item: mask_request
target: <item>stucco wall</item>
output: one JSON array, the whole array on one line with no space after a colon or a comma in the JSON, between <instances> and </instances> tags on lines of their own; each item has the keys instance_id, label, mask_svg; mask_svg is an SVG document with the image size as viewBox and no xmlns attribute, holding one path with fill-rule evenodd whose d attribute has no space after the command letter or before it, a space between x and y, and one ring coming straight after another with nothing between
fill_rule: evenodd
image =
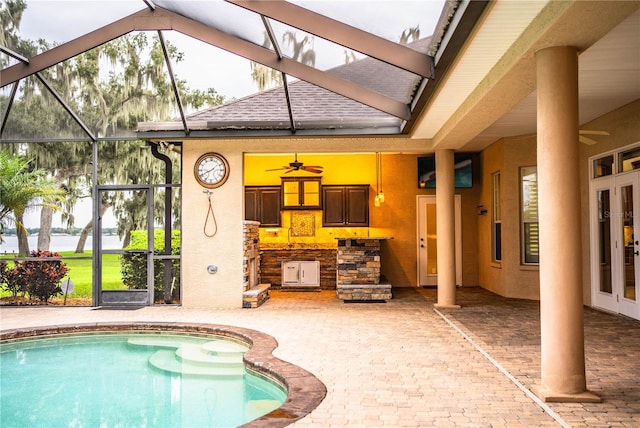
<instances>
[{"instance_id":1,"label":"stucco wall","mask_svg":"<svg viewBox=\"0 0 640 428\"><path fill-rule=\"evenodd\" d=\"M499 172L503 175L503 164L504 158L503 151L504 141L501 140L493 144L483 151L481 155L482 171L482 177L481 190L479 198L479 205L482 205L488 212L484 215L478 216L478 238L477 243L478 247L479 267L479 284L483 287L496 293L502 295L506 294L504 282L505 280L502 267L504 263L492 261L492 232L491 232L493 213L492 200L492 189L491 182L493 174ZM503 206L502 211L504 219L507 213ZM503 248L503 258L507 256ZM501 175L501 181L505 179ZM503 227L505 226L503 218Z\"/></svg>"},{"instance_id":2,"label":"stucco wall","mask_svg":"<svg viewBox=\"0 0 640 428\"><path fill-rule=\"evenodd\" d=\"M237 147L237 143L214 141L196 141L188 140L183 143L182 212L182 302L184 307L237 308L242 307L243 272L243 194L242 153ZM214 237L206 237L204 229L208 208L208 196L203 192L203 188L195 181L193 170L194 164L199 156L210 151L217 152L226 158L230 166L230 174L226 183L213 191L211 197L217 232ZM209 274L206 267L211 264L217 265L218 271L214 274ZM207 229L209 233L213 231L212 226L213 221L210 217Z\"/></svg>"},{"instance_id":3,"label":"stucco wall","mask_svg":"<svg viewBox=\"0 0 640 428\"><path fill-rule=\"evenodd\" d=\"M521 166L536 166L536 136L531 136L502 139L488 147L482 152L482 190L479 202L488 209L487 215L480 217L478 221L478 250L481 255L480 266L480 285L500 295L517 298L539 299L539 271L536 265L525 265L521 264L520 191L519 175ZM501 172L502 258L502 262L492 262L491 224L492 218L492 175L497 172Z\"/></svg>"}]
</instances>

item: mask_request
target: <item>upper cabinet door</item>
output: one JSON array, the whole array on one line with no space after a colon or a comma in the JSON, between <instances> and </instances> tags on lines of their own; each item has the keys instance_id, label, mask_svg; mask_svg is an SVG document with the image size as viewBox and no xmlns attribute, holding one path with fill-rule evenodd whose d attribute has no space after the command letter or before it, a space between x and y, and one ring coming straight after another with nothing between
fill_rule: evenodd
<instances>
[{"instance_id":1,"label":"upper cabinet door","mask_svg":"<svg viewBox=\"0 0 640 428\"><path fill-rule=\"evenodd\" d=\"M323 200L323 226L330 227L350 226L355 227L369 227L369 208L368 199L369 185L354 185L350 186L334 185L322 186Z\"/></svg>"},{"instance_id":2,"label":"upper cabinet door","mask_svg":"<svg viewBox=\"0 0 640 428\"><path fill-rule=\"evenodd\" d=\"M281 199L281 188L278 186L254 186L252 187L245 187L245 220L252 220L260 222L260 227L281 227L280 207Z\"/></svg>"},{"instance_id":3,"label":"upper cabinet door","mask_svg":"<svg viewBox=\"0 0 640 428\"><path fill-rule=\"evenodd\" d=\"M282 205L284 209L321 209L322 205L320 195L321 181L321 177L292 177L290 178L282 178Z\"/></svg>"},{"instance_id":4,"label":"upper cabinet door","mask_svg":"<svg viewBox=\"0 0 640 428\"><path fill-rule=\"evenodd\" d=\"M369 226L368 194L369 186L349 186L345 188L346 196L345 206L346 208L346 223L350 226L362 226L364 227Z\"/></svg>"}]
</instances>

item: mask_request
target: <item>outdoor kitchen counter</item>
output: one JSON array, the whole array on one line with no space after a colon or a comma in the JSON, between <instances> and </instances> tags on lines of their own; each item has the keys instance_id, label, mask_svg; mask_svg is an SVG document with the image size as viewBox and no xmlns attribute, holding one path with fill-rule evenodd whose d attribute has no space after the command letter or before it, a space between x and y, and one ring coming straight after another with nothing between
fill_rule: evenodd
<instances>
[{"instance_id":1,"label":"outdoor kitchen counter","mask_svg":"<svg viewBox=\"0 0 640 428\"><path fill-rule=\"evenodd\" d=\"M337 259L336 267L337 271L337 281L336 285L337 297L344 301L387 301L392 298L392 286L381 276L381 241L393 238L386 237L371 237L367 238L350 237L346 238L338 238Z\"/></svg>"},{"instance_id":2,"label":"outdoor kitchen counter","mask_svg":"<svg viewBox=\"0 0 640 428\"><path fill-rule=\"evenodd\" d=\"M296 261L318 261L320 264L320 288L325 289L335 289L336 285L336 258L337 248L336 243L295 243L289 244L277 243L269 244L260 242L260 281L264 283L269 283L276 288L282 285L282 266L283 262Z\"/></svg>"}]
</instances>

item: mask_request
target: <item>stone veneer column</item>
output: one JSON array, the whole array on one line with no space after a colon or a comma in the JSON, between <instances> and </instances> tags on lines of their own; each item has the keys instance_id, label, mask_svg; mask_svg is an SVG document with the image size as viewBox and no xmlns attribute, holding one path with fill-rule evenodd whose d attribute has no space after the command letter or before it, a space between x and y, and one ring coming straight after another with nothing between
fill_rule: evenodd
<instances>
[{"instance_id":1,"label":"stone veneer column","mask_svg":"<svg viewBox=\"0 0 640 428\"><path fill-rule=\"evenodd\" d=\"M437 300L436 307L445 308L460 308L456 303L455 225L455 205L454 196L455 192L454 177L454 150L436 150L436 222L437 244Z\"/></svg>"},{"instance_id":2,"label":"stone veneer column","mask_svg":"<svg viewBox=\"0 0 640 428\"><path fill-rule=\"evenodd\" d=\"M536 52L537 84L537 158L540 252L541 356L541 385L535 388L537 394L547 401L599 401L598 397L586 391L583 314L580 187L579 176L578 83L578 53L574 47L551 47Z\"/></svg>"}]
</instances>

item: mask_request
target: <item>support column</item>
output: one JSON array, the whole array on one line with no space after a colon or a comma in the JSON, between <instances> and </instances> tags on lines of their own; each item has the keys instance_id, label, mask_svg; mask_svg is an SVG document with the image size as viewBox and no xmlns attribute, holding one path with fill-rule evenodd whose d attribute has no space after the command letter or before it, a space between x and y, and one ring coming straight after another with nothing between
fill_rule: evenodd
<instances>
[{"instance_id":1,"label":"support column","mask_svg":"<svg viewBox=\"0 0 640 428\"><path fill-rule=\"evenodd\" d=\"M435 152L436 158L436 222L437 244L437 302L435 306L439 308L460 308L456 303L455 223L455 203L454 198L455 194L454 175L454 150L439 150Z\"/></svg>"},{"instance_id":2,"label":"support column","mask_svg":"<svg viewBox=\"0 0 640 428\"><path fill-rule=\"evenodd\" d=\"M586 390L583 313L580 184L579 180L578 77L578 53L574 47L552 47L536 52L537 82L537 156L540 252L541 383L534 391L546 401L598 402L599 398Z\"/></svg>"}]
</instances>

